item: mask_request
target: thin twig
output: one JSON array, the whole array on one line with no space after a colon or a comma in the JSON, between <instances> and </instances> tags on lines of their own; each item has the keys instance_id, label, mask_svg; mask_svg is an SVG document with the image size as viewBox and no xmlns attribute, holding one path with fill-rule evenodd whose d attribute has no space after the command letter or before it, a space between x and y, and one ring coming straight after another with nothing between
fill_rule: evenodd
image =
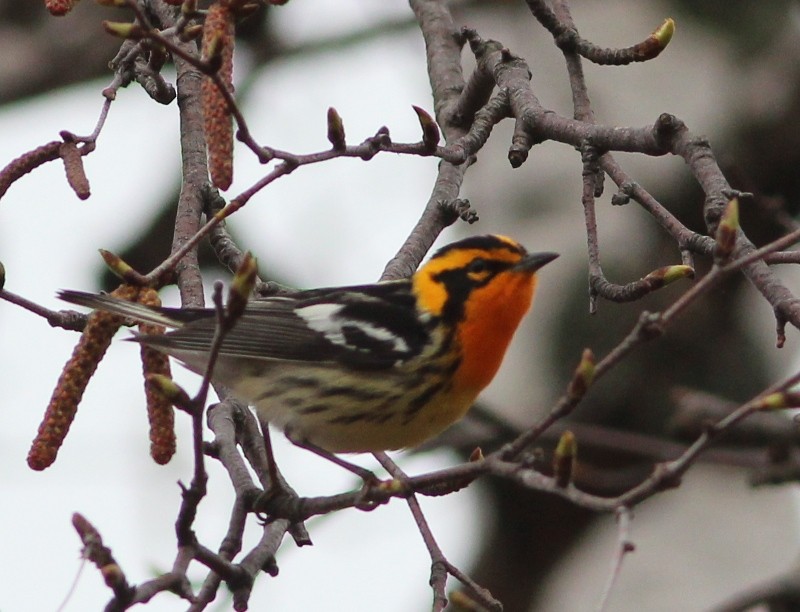
<instances>
[{"instance_id":1,"label":"thin twig","mask_svg":"<svg viewBox=\"0 0 800 612\"><path fill-rule=\"evenodd\" d=\"M69 310L63 311L53 311L9 291L3 288L0 292L0 299L16 305L45 319L52 326L74 331L83 331L86 325L88 315Z\"/></svg>"},{"instance_id":2,"label":"thin twig","mask_svg":"<svg viewBox=\"0 0 800 612\"><path fill-rule=\"evenodd\" d=\"M410 510L431 558L431 570L430 583L433 590L433 612L441 612L447 606L446 587L447 574L444 554L435 539L415 496L411 494L406 499ZM378 452L373 455L394 479L403 482L407 481L407 476L384 452Z\"/></svg>"},{"instance_id":3,"label":"thin twig","mask_svg":"<svg viewBox=\"0 0 800 612\"><path fill-rule=\"evenodd\" d=\"M612 560L612 566L608 581L604 589L597 607L598 612L602 612L607 609L609 600L614 587L620 575L623 561L626 555L634 551L635 547L630 538L630 532L631 512L629 508L625 507L619 507L616 512L616 516L618 533L616 550Z\"/></svg>"},{"instance_id":4,"label":"thin twig","mask_svg":"<svg viewBox=\"0 0 800 612\"><path fill-rule=\"evenodd\" d=\"M456 124L464 121L464 117L453 118L458 112L459 95L465 85L461 66L459 36L451 14L445 3L434 0L411 0L410 5L416 17L425 42L428 73L431 84L436 118L447 143L451 142L465 135L465 130ZM467 161L457 165L444 161L440 164L435 185L419 220L397 253L387 264L381 276L381 281L408 277L413 273L440 233L458 218L446 207L446 203L455 201L458 197L466 169L471 163Z\"/></svg>"},{"instance_id":5,"label":"thin twig","mask_svg":"<svg viewBox=\"0 0 800 612\"><path fill-rule=\"evenodd\" d=\"M464 584L476 601L489 610L502 610L502 604L491 596L490 592L476 583L447 559L438 544L422 511L416 496L412 493L405 498L420 533L431 557L431 572L430 583L434 593L433 610L438 611L444 610L447 605L447 600L445 588L448 572ZM407 483L409 478L385 452L373 453L376 458L392 477L403 484Z\"/></svg>"}]
</instances>

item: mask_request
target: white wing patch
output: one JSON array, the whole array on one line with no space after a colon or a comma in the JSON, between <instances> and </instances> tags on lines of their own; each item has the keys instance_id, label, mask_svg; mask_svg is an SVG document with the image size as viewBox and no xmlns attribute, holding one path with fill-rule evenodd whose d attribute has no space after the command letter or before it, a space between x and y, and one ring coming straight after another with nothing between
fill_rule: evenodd
<instances>
[{"instance_id":1,"label":"white wing patch","mask_svg":"<svg viewBox=\"0 0 800 612\"><path fill-rule=\"evenodd\" d=\"M341 304L317 304L297 308L294 312L304 320L309 328L323 334L328 341L354 350L367 350L362 347L355 346L347 340L344 328L357 329L365 335L379 342L390 343L394 351L404 353L410 350L408 343L403 339L385 328L366 321L341 317L339 314L345 306Z\"/></svg>"},{"instance_id":2,"label":"white wing patch","mask_svg":"<svg viewBox=\"0 0 800 612\"><path fill-rule=\"evenodd\" d=\"M347 344L342 330L341 321L335 317L342 310L344 306L340 304L322 303L296 308L294 312L303 319L309 327L315 331L322 333L326 339L335 344L343 345Z\"/></svg>"},{"instance_id":3,"label":"white wing patch","mask_svg":"<svg viewBox=\"0 0 800 612\"><path fill-rule=\"evenodd\" d=\"M382 342L390 342L394 351L401 352L409 352L409 347L406 341L402 338L394 334L385 328L374 325L364 321L352 320L348 322L348 326L357 328L363 332L364 334Z\"/></svg>"}]
</instances>

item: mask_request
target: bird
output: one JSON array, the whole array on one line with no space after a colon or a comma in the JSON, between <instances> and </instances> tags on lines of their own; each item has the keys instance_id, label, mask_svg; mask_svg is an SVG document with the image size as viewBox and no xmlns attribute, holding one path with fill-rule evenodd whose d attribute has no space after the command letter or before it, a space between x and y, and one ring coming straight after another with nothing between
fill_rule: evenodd
<instances>
[{"instance_id":1,"label":"bird","mask_svg":"<svg viewBox=\"0 0 800 612\"><path fill-rule=\"evenodd\" d=\"M229 388L234 397L253 406L260 420L281 429L293 443L327 453L372 453L417 447L462 418L498 370L515 331L532 304L539 269L559 256L551 252L528 252L521 244L506 236L490 234L468 237L439 248L410 278L359 285L302 290L288 295L249 299L242 314L224 337L211 379ZM130 338L180 360L189 370L204 374L218 318L213 308L175 308L146 306L105 295L63 289L58 297L71 303L107 311L138 321L159 324L171 330L161 335L138 334Z\"/></svg>"}]
</instances>

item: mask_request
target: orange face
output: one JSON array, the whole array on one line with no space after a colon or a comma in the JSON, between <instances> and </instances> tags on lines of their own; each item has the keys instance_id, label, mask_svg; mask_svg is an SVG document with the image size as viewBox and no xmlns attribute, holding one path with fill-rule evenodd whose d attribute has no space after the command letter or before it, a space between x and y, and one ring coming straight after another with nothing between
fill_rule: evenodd
<instances>
[{"instance_id":1,"label":"orange face","mask_svg":"<svg viewBox=\"0 0 800 612\"><path fill-rule=\"evenodd\" d=\"M476 394L490 382L498 370L505 352L522 318L530 308L536 283L535 273L541 266L555 258L554 254L528 254L521 245L509 238L501 236L480 236L460 242L458 249L446 248L439 252L414 276L414 289L422 310L455 325L458 342L461 348L462 362L454 378L454 387Z\"/></svg>"}]
</instances>

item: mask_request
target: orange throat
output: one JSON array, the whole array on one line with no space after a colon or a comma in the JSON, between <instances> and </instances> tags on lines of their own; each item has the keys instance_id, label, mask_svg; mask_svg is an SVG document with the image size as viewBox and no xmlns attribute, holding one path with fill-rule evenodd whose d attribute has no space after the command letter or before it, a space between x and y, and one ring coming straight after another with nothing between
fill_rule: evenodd
<instances>
[{"instance_id":1,"label":"orange throat","mask_svg":"<svg viewBox=\"0 0 800 612\"><path fill-rule=\"evenodd\" d=\"M494 282L473 291L467 303L463 321L458 332L458 341L462 348L462 362L454 380L456 388L471 391L476 395L491 382L500 366L507 348L521 320L529 309L532 301L536 282L535 276L525 273L510 271L502 273L510 277L501 282Z\"/></svg>"}]
</instances>

